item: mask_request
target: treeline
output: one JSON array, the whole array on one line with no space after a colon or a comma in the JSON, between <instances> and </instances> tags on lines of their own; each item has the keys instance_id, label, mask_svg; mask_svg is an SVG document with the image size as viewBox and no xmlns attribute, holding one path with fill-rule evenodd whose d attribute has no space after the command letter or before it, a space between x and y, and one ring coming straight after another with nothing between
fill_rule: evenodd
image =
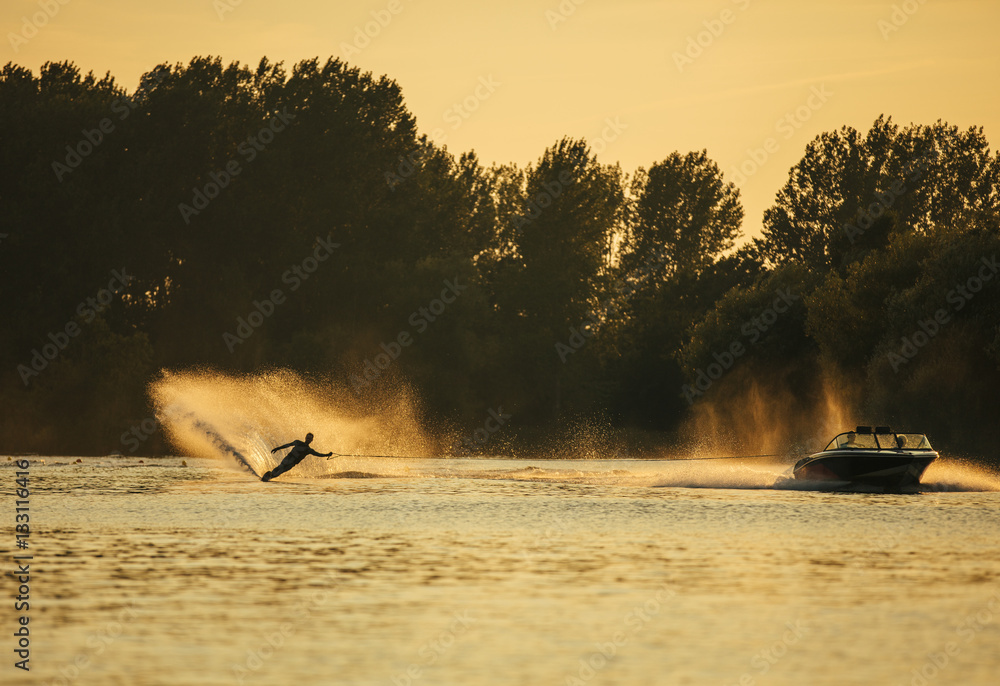
<instances>
[{"instance_id":1,"label":"treeline","mask_svg":"<svg viewBox=\"0 0 1000 686\"><path fill-rule=\"evenodd\" d=\"M523 446L581 423L671 436L693 415L731 431L745 421L749 397L782 399L800 410L825 408L834 391L853 417L902 423L961 449L988 451L985 432L1000 394L1000 319L995 259L1000 253L1000 158L991 154L981 129L962 131L942 123L901 128L880 117L866 134L846 127L813 140L764 217L764 235L737 248L743 216L739 193L705 152L671 153L650 168L629 173L601 162L583 140L556 140L533 165L484 166L472 152L456 156L419 133L398 86L334 60L248 66L195 57L188 65L159 65L130 94L109 76L82 75L72 63L47 63L38 75L11 63L0 73L0 271L4 292L0 429L6 451L127 453L121 435L152 416L145 385L162 370L205 366L236 374L280 366L295 369L364 404L406 385L421 397L427 423L470 433L498 412L506 417L503 430ZM789 435L812 435L804 420ZM143 450L169 449L153 440Z\"/></svg>"}]
</instances>

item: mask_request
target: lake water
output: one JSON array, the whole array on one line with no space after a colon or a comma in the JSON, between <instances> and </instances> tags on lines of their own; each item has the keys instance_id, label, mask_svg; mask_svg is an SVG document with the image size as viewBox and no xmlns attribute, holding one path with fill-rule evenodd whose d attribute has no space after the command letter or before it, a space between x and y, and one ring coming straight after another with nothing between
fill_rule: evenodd
<instances>
[{"instance_id":1,"label":"lake water","mask_svg":"<svg viewBox=\"0 0 1000 686\"><path fill-rule=\"evenodd\" d=\"M1000 664L1000 480L948 462L931 465L922 494L898 495L828 493L790 488L785 465L719 462L446 460L310 459L274 483L263 484L225 460L49 457L30 462L31 549L13 552L13 503L5 507L4 557L31 552L30 674L14 668L16 614L9 610L17 585L5 574L3 684L416 684L666 684L759 685L930 684L995 685ZM14 467L4 458L4 492L14 493Z\"/></svg>"}]
</instances>

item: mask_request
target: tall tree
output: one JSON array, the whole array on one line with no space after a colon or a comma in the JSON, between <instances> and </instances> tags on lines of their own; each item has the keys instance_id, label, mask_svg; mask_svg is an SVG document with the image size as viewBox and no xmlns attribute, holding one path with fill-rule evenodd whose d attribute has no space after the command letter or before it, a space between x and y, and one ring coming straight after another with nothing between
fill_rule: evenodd
<instances>
[{"instance_id":1,"label":"tall tree","mask_svg":"<svg viewBox=\"0 0 1000 686\"><path fill-rule=\"evenodd\" d=\"M651 256L664 264L657 282L662 282L680 271L689 271L694 274L701 273L726 251L732 248L740 233L743 216L738 190L733 183L725 183L717 164L707 157L705 150L681 155L676 152L646 171L639 169L632 186L635 207L621 263L623 271L630 272Z\"/></svg>"},{"instance_id":2,"label":"tall tree","mask_svg":"<svg viewBox=\"0 0 1000 686\"><path fill-rule=\"evenodd\" d=\"M620 168L599 164L584 141L565 138L545 151L538 163L529 169L525 181L522 215L518 221L517 249L521 268L521 309L534 323L554 331L573 325L585 316L601 294L609 263L611 241L620 220L624 202Z\"/></svg>"},{"instance_id":3,"label":"tall tree","mask_svg":"<svg viewBox=\"0 0 1000 686\"><path fill-rule=\"evenodd\" d=\"M619 167L599 164L585 141L565 138L546 150L537 163L522 176L510 172L501 180L517 182L523 178L519 201L513 208L515 215L501 218L501 249L505 255L497 279L504 289L497 308L518 337L525 353L517 364L523 382L546 390L535 393L534 406L550 415L562 413L562 383L567 374L580 374L566 370L567 355L556 352L571 337L571 330L590 332L598 326L593 314L607 293L612 242L621 225L625 204L622 173ZM497 200L505 201L501 192Z\"/></svg>"},{"instance_id":4,"label":"tall tree","mask_svg":"<svg viewBox=\"0 0 1000 686\"><path fill-rule=\"evenodd\" d=\"M997 186L997 170L981 127L961 131L940 121L932 126L911 126L901 131L889 118L879 117L865 137L851 127L820 135L808 144L803 159L791 169L787 183L778 193L773 207L765 211L763 237L758 243L764 255L774 263L801 262L815 269L842 268L860 259L871 250L883 248L895 232L925 231L934 226L962 224L969 215L995 215L1000 199L987 190Z\"/></svg>"}]
</instances>

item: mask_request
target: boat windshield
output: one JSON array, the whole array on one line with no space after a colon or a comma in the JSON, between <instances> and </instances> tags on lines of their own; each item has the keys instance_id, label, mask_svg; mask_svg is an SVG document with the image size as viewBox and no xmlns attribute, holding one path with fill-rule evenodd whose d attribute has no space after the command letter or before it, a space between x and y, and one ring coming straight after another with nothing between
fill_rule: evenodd
<instances>
[{"instance_id":1,"label":"boat windshield","mask_svg":"<svg viewBox=\"0 0 1000 686\"><path fill-rule=\"evenodd\" d=\"M931 445L925 435L919 434L896 434L896 438L898 447L907 450L932 450Z\"/></svg>"},{"instance_id":2,"label":"boat windshield","mask_svg":"<svg viewBox=\"0 0 1000 686\"><path fill-rule=\"evenodd\" d=\"M832 440L824 450L849 449L856 448L873 450L878 449L874 434L857 434L854 432L847 432L839 435Z\"/></svg>"},{"instance_id":3,"label":"boat windshield","mask_svg":"<svg viewBox=\"0 0 1000 686\"><path fill-rule=\"evenodd\" d=\"M931 446L926 436L922 434L861 434L853 432L845 432L837 436L828 444L824 450L850 449L885 450L895 449L916 450L932 450Z\"/></svg>"}]
</instances>

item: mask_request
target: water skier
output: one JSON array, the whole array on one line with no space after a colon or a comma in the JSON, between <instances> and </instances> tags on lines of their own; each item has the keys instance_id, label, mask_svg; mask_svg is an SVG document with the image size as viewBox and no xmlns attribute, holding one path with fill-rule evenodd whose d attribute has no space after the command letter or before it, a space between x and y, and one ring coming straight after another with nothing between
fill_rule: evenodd
<instances>
[{"instance_id":1,"label":"water skier","mask_svg":"<svg viewBox=\"0 0 1000 686\"><path fill-rule=\"evenodd\" d=\"M307 433L304 441L295 440L287 444L272 449L272 454L282 449L291 447L292 449L277 467L261 476L262 481L266 482L290 470L309 455L314 455L322 457L328 457L332 456L332 452L324 454L318 453L310 447L313 437L313 433Z\"/></svg>"}]
</instances>

